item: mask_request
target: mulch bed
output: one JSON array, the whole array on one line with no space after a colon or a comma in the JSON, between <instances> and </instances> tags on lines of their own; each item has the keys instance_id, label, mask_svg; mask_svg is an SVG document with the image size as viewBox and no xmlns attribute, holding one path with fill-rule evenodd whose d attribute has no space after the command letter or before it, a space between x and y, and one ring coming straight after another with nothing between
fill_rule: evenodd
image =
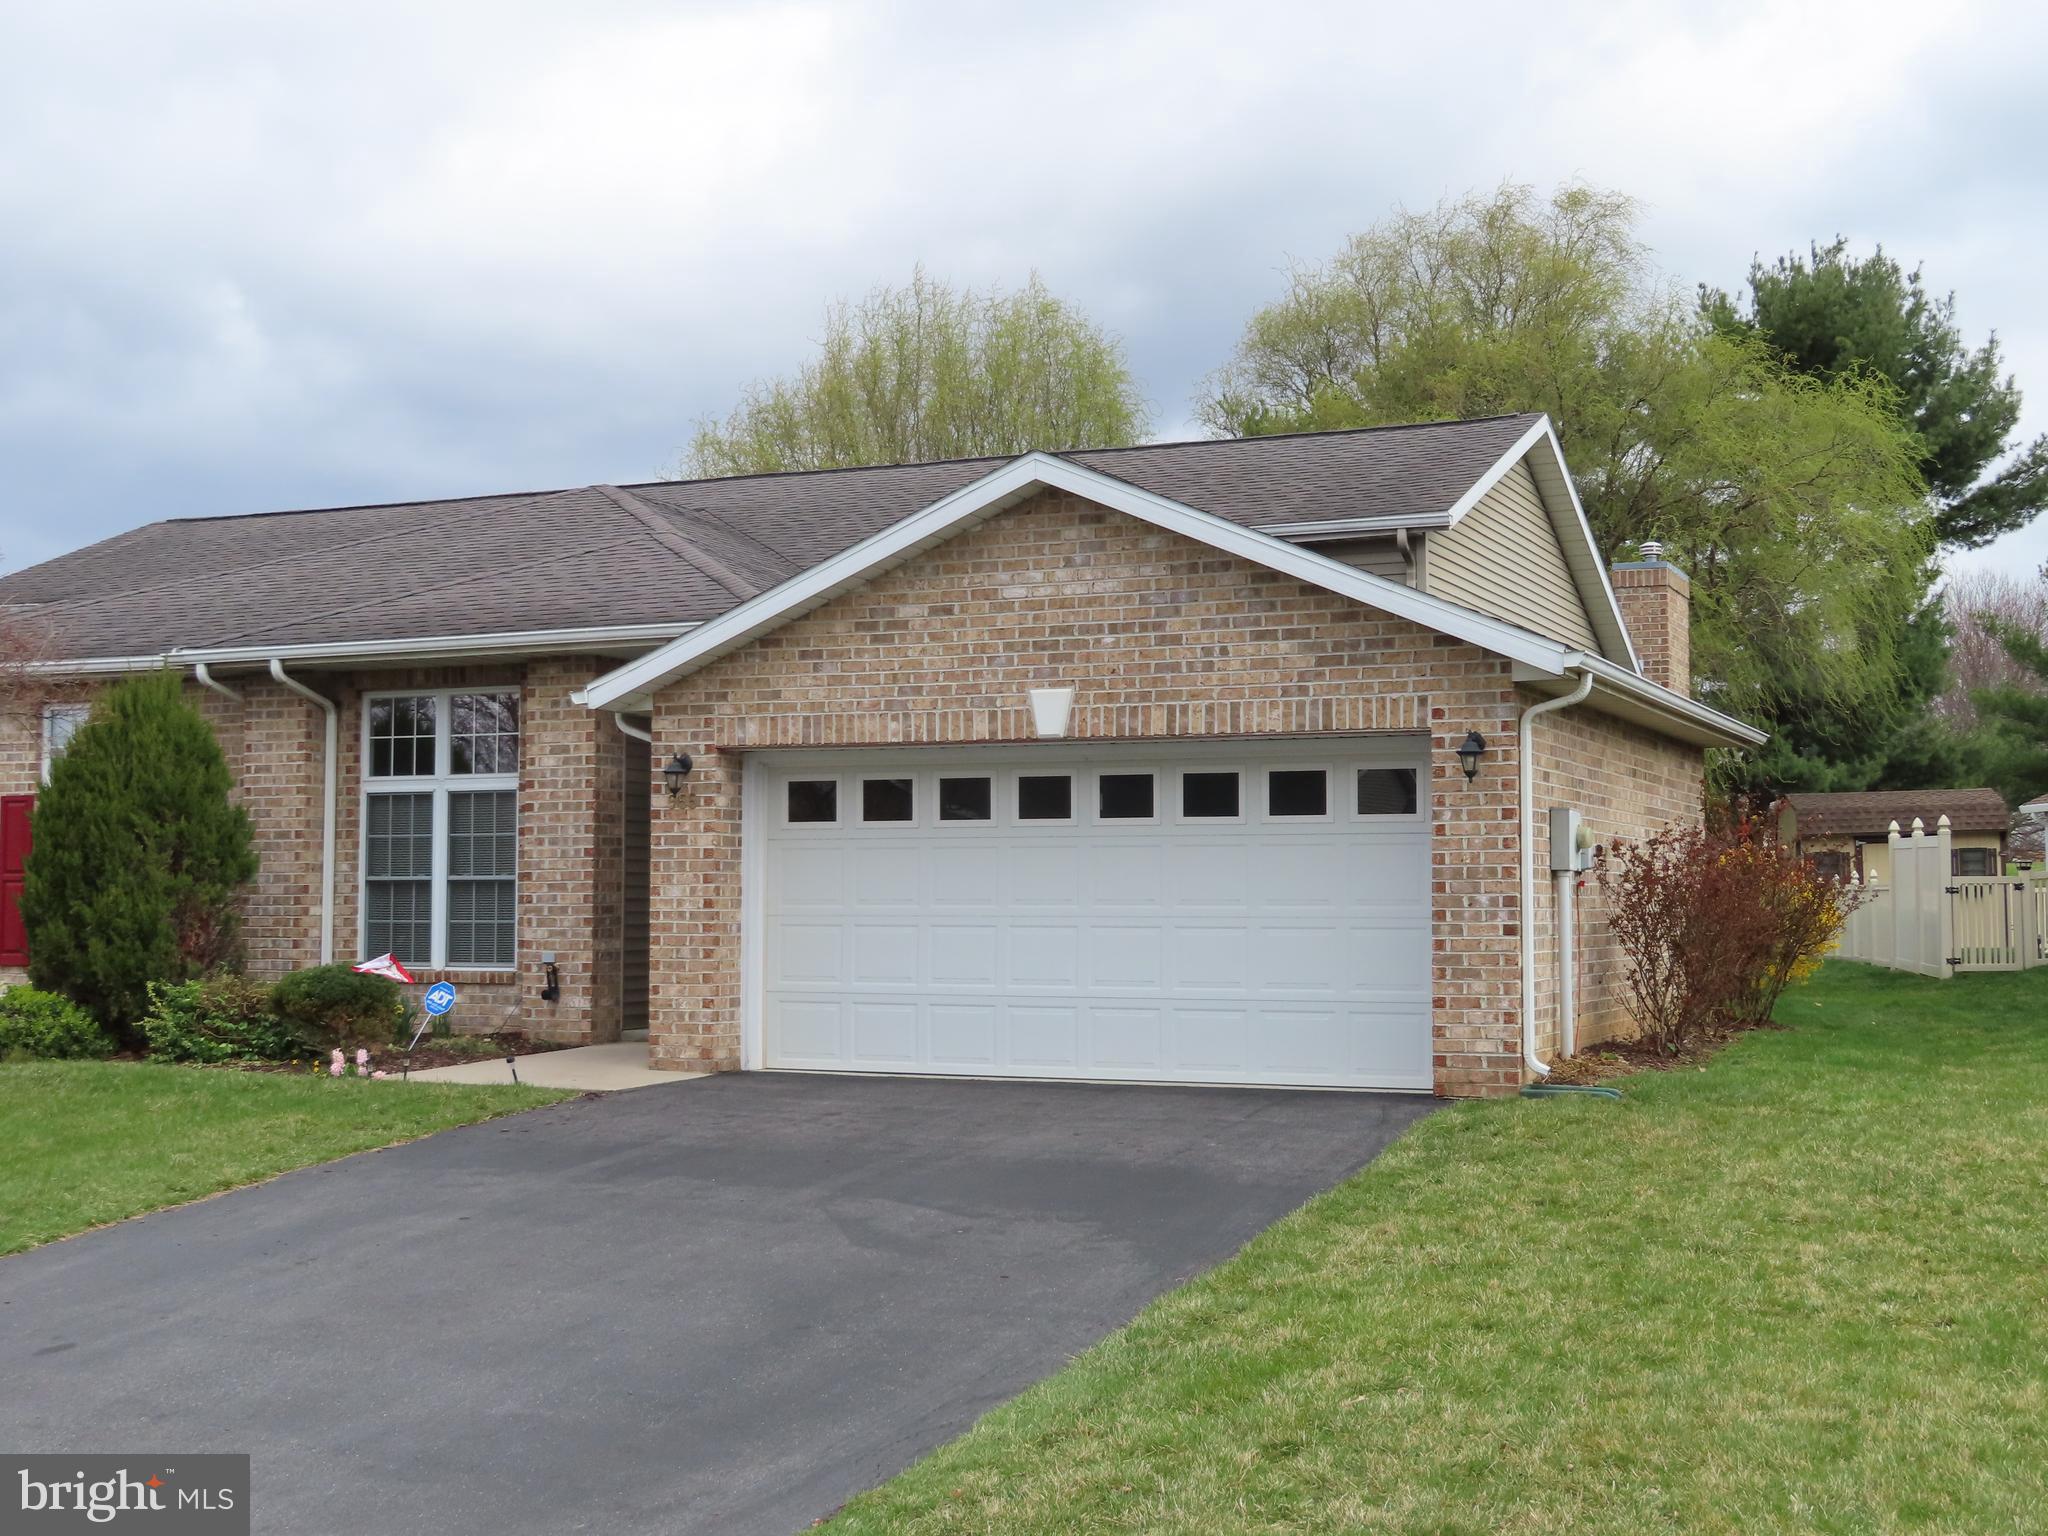
<instances>
[{"instance_id":1,"label":"mulch bed","mask_svg":"<svg viewBox=\"0 0 2048 1536\"><path fill-rule=\"evenodd\" d=\"M1612 1039L1584 1048L1573 1058L1554 1062L1548 1082L1560 1084L1594 1084L1644 1071L1673 1071L1704 1068L1706 1063L1734 1040L1756 1028L1775 1029L1784 1026L1765 1024L1709 1032L1678 1053L1669 1053L1640 1039Z\"/></svg>"},{"instance_id":2,"label":"mulch bed","mask_svg":"<svg viewBox=\"0 0 2048 1536\"><path fill-rule=\"evenodd\" d=\"M400 1045L370 1046L371 1069L396 1076L404 1072L504 1058L508 1056L525 1056L573 1048L574 1043L540 1039L514 1029L483 1035L468 1035L449 1038L422 1037L416 1050L409 1053ZM291 1074L327 1071L326 1058L313 1062L277 1062L237 1061L218 1064L229 1070ZM345 1052L351 1074L354 1070L355 1046L349 1046Z\"/></svg>"}]
</instances>

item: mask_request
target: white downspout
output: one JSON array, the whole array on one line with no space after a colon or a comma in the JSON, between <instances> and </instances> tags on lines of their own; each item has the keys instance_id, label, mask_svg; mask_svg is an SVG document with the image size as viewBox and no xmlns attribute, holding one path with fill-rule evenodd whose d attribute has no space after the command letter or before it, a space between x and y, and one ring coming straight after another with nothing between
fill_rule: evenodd
<instances>
[{"instance_id":1,"label":"white downspout","mask_svg":"<svg viewBox=\"0 0 2048 1536\"><path fill-rule=\"evenodd\" d=\"M1522 712L1518 732L1519 825L1520 858L1520 904L1518 918L1520 960L1522 1047L1526 1066L1540 1077L1549 1076L1550 1069L1537 1055L1535 1016L1534 929L1533 917L1535 901L1533 723L1538 716L1580 704L1590 695L1594 680L1590 671L1581 671L1577 687L1571 693L1526 707Z\"/></svg>"},{"instance_id":2,"label":"white downspout","mask_svg":"<svg viewBox=\"0 0 2048 1536\"><path fill-rule=\"evenodd\" d=\"M212 677L205 661L194 662L194 674L197 681L209 689L218 693L231 700L239 700L241 696L233 689L218 681Z\"/></svg>"},{"instance_id":3,"label":"white downspout","mask_svg":"<svg viewBox=\"0 0 2048 1536\"><path fill-rule=\"evenodd\" d=\"M320 707L325 715L323 829L322 848L320 964L327 964L333 961L333 927L338 775L338 709L332 700L287 675L281 660L274 657L269 660L269 673L277 682Z\"/></svg>"},{"instance_id":4,"label":"white downspout","mask_svg":"<svg viewBox=\"0 0 2048 1536\"><path fill-rule=\"evenodd\" d=\"M629 722L624 711L613 711L613 717L620 731L629 737L652 746L653 739L650 731L640 729Z\"/></svg>"}]
</instances>

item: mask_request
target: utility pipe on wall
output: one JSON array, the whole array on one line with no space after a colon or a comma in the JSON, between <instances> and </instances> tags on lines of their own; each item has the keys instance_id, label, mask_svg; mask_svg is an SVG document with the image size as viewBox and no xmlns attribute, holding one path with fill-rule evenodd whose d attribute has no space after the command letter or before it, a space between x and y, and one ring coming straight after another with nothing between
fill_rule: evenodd
<instances>
[{"instance_id":1,"label":"utility pipe on wall","mask_svg":"<svg viewBox=\"0 0 2048 1536\"><path fill-rule=\"evenodd\" d=\"M1559 936L1558 947L1560 1016L1559 1021L1560 1054L1568 1059L1576 1054L1575 1025L1576 1002L1575 919L1575 892L1579 874L1575 870L1557 873L1555 881Z\"/></svg>"},{"instance_id":2,"label":"utility pipe on wall","mask_svg":"<svg viewBox=\"0 0 2048 1536\"><path fill-rule=\"evenodd\" d=\"M1533 725L1536 717L1583 703L1593 688L1592 672L1582 671L1576 688L1571 693L1526 707L1521 714L1518 732L1518 763L1520 871L1520 903L1518 917L1520 963L1522 1048L1526 1066L1540 1077L1549 1076L1550 1069L1537 1054L1535 1018L1534 930L1533 911L1535 902Z\"/></svg>"},{"instance_id":3,"label":"utility pipe on wall","mask_svg":"<svg viewBox=\"0 0 2048 1536\"><path fill-rule=\"evenodd\" d=\"M338 773L338 709L334 702L288 675L280 659L273 657L269 662L270 675L281 685L305 698L323 710L325 717L323 833L322 850L320 962L324 965L333 961L333 932Z\"/></svg>"}]
</instances>

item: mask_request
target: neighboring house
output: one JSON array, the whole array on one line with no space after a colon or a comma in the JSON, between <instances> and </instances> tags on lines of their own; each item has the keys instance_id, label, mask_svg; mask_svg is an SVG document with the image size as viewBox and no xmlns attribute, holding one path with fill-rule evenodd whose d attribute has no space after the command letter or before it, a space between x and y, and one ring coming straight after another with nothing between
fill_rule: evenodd
<instances>
[{"instance_id":1,"label":"neighboring house","mask_svg":"<svg viewBox=\"0 0 2048 1536\"><path fill-rule=\"evenodd\" d=\"M1780 838L1822 872L1839 879L1854 877L1881 884L1889 881L1888 833L1894 822L1903 833L1910 833L1916 817L1930 833L1945 814L1951 826L1951 862L1954 875L2000 875L2011 818L2002 795L1993 788L1970 789L1791 794L1778 801Z\"/></svg>"},{"instance_id":2,"label":"neighboring house","mask_svg":"<svg viewBox=\"0 0 2048 1536\"><path fill-rule=\"evenodd\" d=\"M263 858L246 917L250 966L261 973L386 950L461 987L457 1022L600 1040L646 1022L656 1064L1510 1092L1561 1043L1560 963L1547 811L1575 807L1601 840L1699 816L1706 750L1755 746L1763 735L1689 697L1687 577L1658 558L1605 569L1546 418L1520 416L1411 427L157 523L0 581L0 598L57 637L76 706L104 679L143 667L178 669L223 740ZM1626 1019L1617 958L1593 888L1578 905L1575 1026L1589 1040ZM20 735L0 752L13 804L34 792L45 742Z\"/></svg>"}]
</instances>

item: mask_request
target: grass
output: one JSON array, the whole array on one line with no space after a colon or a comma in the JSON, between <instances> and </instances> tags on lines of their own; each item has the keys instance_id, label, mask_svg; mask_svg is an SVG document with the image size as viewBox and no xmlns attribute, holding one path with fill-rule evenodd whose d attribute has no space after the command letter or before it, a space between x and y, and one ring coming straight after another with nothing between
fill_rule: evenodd
<instances>
[{"instance_id":1,"label":"grass","mask_svg":"<svg viewBox=\"0 0 2048 1536\"><path fill-rule=\"evenodd\" d=\"M0 1065L0 1254L15 1252L107 1223L261 1180L279 1172L558 1100L568 1094L526 1087L380 1083L139 1063L19 1062Z\"/></svg>"},{"instance_id":2,"label":"grass","mask_svg":"<svg viewBox=\"0 0 2048 1536\"><path fill-rule=\"evenodd\" d=\"M2048 1506L2048 972L1964 975L1944 984L1837 962L1783 1001L1784 1030L1746 1035L1706 1068L1625 1079L1623 1102L1516 1101L1460 1105L1430 1117L1367 1170L1270 1229L1228 1264L1160 1300L1130 1325L895 1480L853 1501L829 1528L837 1533L1321 1533L1986 1532L2039 1530Z\"/></svg>"}]
</instances>

